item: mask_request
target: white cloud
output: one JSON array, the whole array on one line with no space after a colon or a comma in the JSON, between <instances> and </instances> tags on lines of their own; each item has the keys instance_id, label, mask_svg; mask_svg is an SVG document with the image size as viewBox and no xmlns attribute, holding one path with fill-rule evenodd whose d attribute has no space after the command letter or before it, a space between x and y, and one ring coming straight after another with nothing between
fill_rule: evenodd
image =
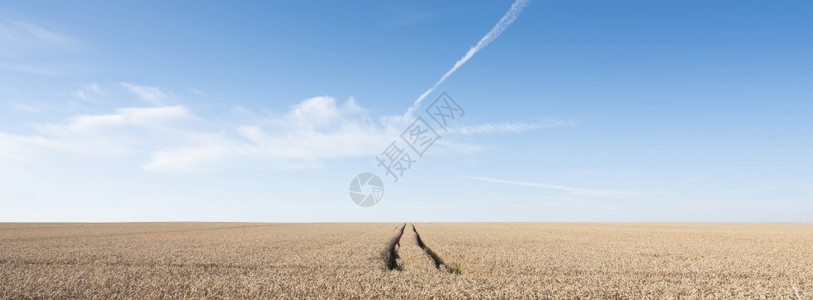
<instances>
[{"instance_id":1,"label":"white cloud","mask_svg":"<svg viewBox=\"0 0 813 300\"><path fill-rule=\"evenodd\" d=\"M462 176L460 178L498 183L521 186L535 187L549 189L558 190L566 192L576 196L613 198L629 198L637 196L639 193L632 191L610 190L598 190L565 186L542 183L514 181L487 177L467 176Z\"/></svg>"},{"instance_id":2,"label":"white cloud","mask_svg":"<svg viewBox=\"0 0 813 300\"><path fill-rule=\"evenodd\" d=\"M155 105L164 105L166 100L168 99L168 96L157 87L143 86L127 83L121 83L122 87L123 86L133 93L139 96L139 98Z\"/></svg>"},{"instance_id":3,"label":"white cloud","mask_svg":"<svg viewBox=\"0 0 813 300\"><path fill-rule=\"evenodd\" d=\"M25 137L21 136L4 133L0 131L0 158L13 159L17 159L24 151L24 144L27 142Z\"/></svg>"},{"instance_id":4,"label":"white cloud","mask_svg":"<svg viewBox=\"0 0 813 300\"><path fill-rule=\"evenodd\" d=\"M44 149L52 149L67 152L71 152L71 147L62 143L62 142L54 139L50 139L39 135L32 135L28 136L24 135L17 135L0 132L0 162L4 159L16 161L20 161L33 158L39 155L39 150Z\"/></svg>"},{"instance_id":5,"label":"white cloud","mask_svg":"<svg viewBox=\"0 0 813 300\"><path fill-rule=\"evenodd\" d=\"M72 118L69 124L65 127L73 132L87 132L116 126L129 125L134 125L146 127L153 126L167 120L178 119L189 115L187 111L183 106L169 106L165 107L129 108L117 109L117 112L113 114L95 115L82 115Z\"/></svg>"},{"instance_id":6,"label":"white cloud","mask_svg":"<svg viewBox=\"0 0 813 300\"><path fill-rule=\"evenodd\" d=\"M0 132L0 158L27 158L33 162L45 157L59 159L59 153L95 158L125 157L130 161L141 159L141 169L153 172L192 172L241 166L280 168L304 168L319 167L328 159L377 155L407 127L401 116L384 116L375 120L351 98L342 103L331 97L321 96L307 99L291 107L287 112L280 114L254 112L238 107L226 110L222 116L201 118L181 105L120 108L106 114L84 114L72 116L64 123L35 124L33 128L38 132L33 135L18 135ZM519 132L546 127L546 123L509 123L450 128L450 133L467 135L487 133ZM440 139L433 153L472 153L486 151L482 146L459 142L452 139ZM126 84L127 88L154 100L166 96L160 89ZM89 91L101 90L93 84L86 87Z\"/></svg>"},{"instance_id":7,"label":"white cloud","mask_svg":"<svg viewBox=\"0 0 813 300\"><path fill-rule=\"evenodd\" d=\"M39 132L34 135L19 135L0 132L0 158L37 160L44 157L56 157L55 152L92 157L104 156L143 155L146 162L141 165L143 169L156 172L188 172L228 166L241 163L265 165L282 168L319 166L324 159L377 154L395 134L393 130L370 119L366 112L351 99L341 104L331 97L314 97L295 105L286 114L273 116L253 114L252 118L246 118L244 113L229 121L208 121L198 117L182 106L134 107L116 109L113 113L75 115L64 123L37 124L33 128Z\"/></svg>"},{"instance_id":8,"label":"white cloud","mask_svg":"<svg viewBox=\"0 0 813 300\"><path fill-rule=\"evenodd\" d=\"M156 145L145 145L161 137L166 137L173 133L172 126L167 122L186 118L190 116L184 107L177 106L170 107L122 108L111 114L91 115L79 115L74 117L66 124L43 124L35 126L39 133L35 135L18 135L0 132L0 157L10 158L22 160L27 159L38 159L44 157L48 151L75 155L90 156L115 156L135 152L143 146L152 147Z\"/></svg>"},{"instance_id":9,"label":"white cloud","mask_svg":"<svg viewBox=\"0 0 813 300\"><path fill-rule=\"evenodd\" d=\"M361 114L365 111L354 103L356 102L351 98L342 106L337 106L335 98L324 96L307 99L294 107L287 117L288 121L301 128L305 128L312 129L318 127L323 127L345 119L349 116Z\"/></svg>"},{"instance_id":10,"label":"white cloud","mask_svg":"<svg viewBox=\"0 0 813 300\"><path fill-rule=\"evenodd\" d=\"M187 172L198 171L204 167L227 158L235 152L233 148L235 145L230 141L217 134L200 134L197 138L198 144L194 146L179 148L171 150L159 150L152 153L148 162L141 167L145 170L155 172Z\"/></svg>"},{"instance_id":11,"label":"white cloud","mask_svg":"<svg viewBox=\"0 0 813 300\"><path fill-rule=\"evenodd\" d=\"M381 150L391 136L387 133L387 129L369 119L364 110L351 99L338 106L334 98L323 96L308 99L293 107L290 112L277 118L272 118L258 122L272 125L263 127L258 125L238 125L233 129L213 134L196 134L191 145L170 149L165 149L152 153L150 161L142 167L146 170L159 172L192 171L219 163L246 160L265 162L282 168L318 166L323 159L369 155L374 155Z\"/></svg>"}]
</instances>

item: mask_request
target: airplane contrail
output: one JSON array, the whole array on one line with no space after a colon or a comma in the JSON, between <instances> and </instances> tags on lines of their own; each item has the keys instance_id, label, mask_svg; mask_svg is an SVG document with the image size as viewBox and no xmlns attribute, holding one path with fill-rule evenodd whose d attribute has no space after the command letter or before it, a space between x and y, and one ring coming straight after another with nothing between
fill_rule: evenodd
<instances>
[{"instance_id":1,"label":"airplane contrail","mask_svg":"<svg viewBox=\"0 0 813 300\"><path fill-rule=\"evenodd\" d=\"M516 0L512 5L509 10L487 34L483 36L475 46L471 47L465 55L454 64L452 68L448 71L429 89L421 95L407 111L404 115L405 119L411 119L412 113L419 108L424 98L430 94L452 74L464 64L479 51L492 42L516 20L523 9L529 4L531 0Z\"/></svg>"}]
</instances>

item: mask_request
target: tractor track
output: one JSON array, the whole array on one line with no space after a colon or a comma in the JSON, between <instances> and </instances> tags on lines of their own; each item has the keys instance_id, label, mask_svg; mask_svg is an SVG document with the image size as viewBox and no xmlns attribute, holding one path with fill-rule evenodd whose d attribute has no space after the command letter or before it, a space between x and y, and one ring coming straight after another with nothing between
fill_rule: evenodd
<instances>
[{"instance_id":1,"label":"tractor track","mask_svg":"<svg viewBox=\"0 0 813 300\"><path fill-rule=\"evenodd\" d=\"M416 236L416 241L419 247L429 256L433 263L436 269L440 270L442 269L450 273L456 274L460 274L461 272L459 267L455 265L449 265L445 263L441 257L424 243L416 229L414 224L410 224Z\"/></svg>"},{"instance_id":2,"label":"tractor track","mask_svg":"<svg viewBox=\"0 0 813 300\"><path fill-rule=\"evenodd\" d=\"M399 258L397 251L397 247L400 247L400 241L406 226L405 222L400 228L400 230L388 243L385 249L383 250L381 255L384 262L387 270L399 270L403 269L398 265L397 259Z\"/></svg>"}]
</instances>

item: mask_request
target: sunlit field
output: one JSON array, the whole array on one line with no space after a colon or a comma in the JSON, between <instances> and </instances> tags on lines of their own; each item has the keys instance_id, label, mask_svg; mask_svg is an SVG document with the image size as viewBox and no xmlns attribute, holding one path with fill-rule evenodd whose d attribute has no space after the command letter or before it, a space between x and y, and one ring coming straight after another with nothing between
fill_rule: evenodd
<instances>
[{"instance_id":1,"label":"sunlit field","mask_svg":"<svg viewBox=\"0 0 813 300\"><path fill-rule=\"evenodd\" d=\"M482 298L688 298L735 298L808 299L813 297L813 225L773 224L621 223L372 223L343 224L188 223L63 224L0 223L0 298L213 298L346 298L350 297L441 298L473 297Z\"/></svg>"}]
</instances>

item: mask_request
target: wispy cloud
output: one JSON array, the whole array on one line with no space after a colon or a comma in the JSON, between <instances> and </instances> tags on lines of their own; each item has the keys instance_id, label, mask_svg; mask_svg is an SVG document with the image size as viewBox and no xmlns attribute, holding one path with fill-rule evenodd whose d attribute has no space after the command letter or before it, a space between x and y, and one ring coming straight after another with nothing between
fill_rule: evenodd
<instances>
[{"instance_id":1,"label":"wispy cloud","mask_svg":"<svg viewBox=\"0 0 813 300\"><path fill-rule=\"evenodd\" d=\"M320 166L324 159L374 155L396 134L395 128L373 121L366 111L350 99L340 104L335 98L323 96L306 99L283 114L254 114L248 119L244 113L224 117L215 122L195 115L182 105L120 108L111 113L101 114L83 114L70 117L66 123L35 124L36 135L23 135L0 132L0 157L15 160L37 160L47 157L60 157L59 153L97 158L130 155L144 155L146 160L142 166L144 170L156 172L189 172L233 166L246 165L268 166L274 168L303 168Z\"/></svg>"},{"instance_id":2,"label":"wispy cloud","mask_svg":"<svg viewBox=\"0 0 813 300\"><path fill-rule=\"evenodd\" d=\"M189 115L188 111L183 106L166 106L164 107L130 108L125 108L117 109L115 113L111 114L91 115L80 115L72 118L69 124L65 126L55 126L50 128L61 130L65 130L76 133L79 132L90 132L115 127L129 125L144 127L150 127L155 126L166 120L174 120L185 117Z\"/></svg>"},{"instance_id":3,"label":"wispy cloud","mask_svg":"<svg viewBox=\"0 0 813 300\"><path fill-rule=\"evenodd\" d=\"M67 34L44 28L38 25L24 22L10 21L4 21L0 20L0 50L0 56L13 57L17 57L34 53L41 53L60 50L70 50L78 48L80 44L76 39Z\"/></svg>"},{"instance_id":4,"label":"wispy cloud","mask_svg":"<svg viewBox=\"0 0 813 300\"><path fill-rule=\"evenodd\" d=\"M561 176L563 178L576 178L592 176L602 173L599 171L578 171L576 172L569 173Z\"/></svg>"},{"instance_id":5,"label":"wispy cloud","mask_svg":"<svg viewBox=\"0 0 813 300\"><path fill-rule=\"evenodd\" d=\"M465 55L454 64L452 68L445 73L434 85L416 99L412 107L409 108L405 114L405 119L411 119L413 112L419 108L423 100L436 89L450 76L475 55L479 51L487 46L503 33L519 16L522 11L530 2L530 0L516 0L510 8L488 33L481 38L475 46L471 47Z\"/></svg>"},{"instance_id":6,"label":"wispy cloud","mask_svg":"<svg viewBox=\"0 0 813 300\"><path fill-rule=\"evenodd\" d=\"M31 105L23 103L11 103L13 104L9 104L9 105L22 112L31 113L38 113L42 112L42 109L36 106Z\"/></svg>"},{"instance_id":7,"label":"wispy cloud","mask_svg":"<svg viewBox=\"0 0 813 300\"><path fill-rule=\"evenodd\" d=\"M38 24L13 20L0 20L0 60L0 70L50 77L60 77L70 75L85 67L81 64L68 60L66 54L76 53L84 47L83 43L58 25L52 23L44 24Z\"/></svg>"},{"instance_id":8,"label":"wispy cloud","mask_svg":"<svg viewBox=\"0 0 813 300\"><path fill-rule=\"evenodd\" d=\"M179 172L193 171L224 162L255 161L283 168L303 168L319 166L323 159L369 155L373 155L385 145L389 136L387 128L373 122L362 108L351 99L339 106L335 98L323 96L308 99L295 106L286 114L276 117L265 117L255 124L238 124L233 129L214 133L190 133L191 145L154 152L143 169L158 172Z\"/></svg>"},{"instance_id":9,"label":"wispy cloud","mask_svg":"<svg viewBox=\"0 0 813 300\"><path fill-rule=\"evenodd\" d=\"M126 88L133 93L139 96L140 99L146 101L155 105L164 105L166 100L169 98L168 95L156 87L145 86L137 85L129 83L121 83L122 86Z\"/></svg>"},{"instance_id":10,"label":"wispy cloud","mask_svg":"<svg viewBox=\"0 0 813 300\"><path fill-rule=\"evenodd\" d=\"M394 116L385 116L376 121L351 98L341 105L334 97L322 96L305 100L283 115L258 117L242 108L236 108L241 115L252 114L253 124L236 124L234 128L213 133L191 132L185 146L156 151L151 154L150 161L143 166L145 170L157 172L187 172L215 166L225 162L232 163L254 161L280 168L307 168L321 166L323 160L343 157L374 156L403 129L400 123L391 121L401 119ZM449 131L461 134L476 134L531 130L553 125L544 123L537 124L511 123L456 128ZM449 140L438 141L439 152L472 153L485 151L483 147Z\"/></svg>"},{"instance_id":11,"label":"wispy cloud","mask_svg":"<svg viewBox=\"0 0 813 300\"><path fill-rule=\"evenodd\" d=\"M35 134L24 135L0 132L0 163L4 157L22 161L37 161L43 159L68 159L83 157L95 159L125 157L130 161L141 159L141 169L152 172L195 172L245 166L277 168L310 168L323 166L325 160L350 157L375 156L405 128L400 115L387 115L375 118L352 98L341 102L332 97L322 96L305 99L282 113L253 111L238 107L226 110L216 116L199 116L186 106L165 104L172 98L159 88L120 83L129 91L151 104L147 106L118 108L108 113L87 113L69 116L65 122L30 124ZM545 121L534 123L517 123L507 122L450 128L449 136L521 132L542 128L564 126L562 121ZM480 145L444 138L437 143L436 154L453 153L475 153L488 150ZM98 84L92 83L73 92L80 98L90 98L107 89ZM118 103L112 99L97 104ZM117 97L114 92L105 97ZM21 106L23 110L32 108Z\"/></svg>"},{"instance_id":12,"label":"wispy cloud","mask_svg":"<svg viewBox=\"0 0 813 300\"><path fill-rule=\"evenodd\" d=\"M516 133L536 130L546 128L553 128L576 125L574 121L554 120L545 120L547 121L532 123L514 122L492 123L487 123L478 125L455 127L449 129L449 134L460 134L464 135L483 134Z\"/></svg>"},{"instance_id":13,"label":"wispy cloud","mask_svg":"<svg viewBox=\"0 0 813 300\"><path fill-rule=\"evenodd\" d=\"M98 95L102 92L100 85L96 82L92 82L92 83L79 87L74 93L77 97L83 100L95 100Z\"/></svg>"},{"instance_id":14,"label":"wispy cloud","mask_svg":"<svg viewBox=\"0 0 813 300\"><path fill-rule=\"evenodd\" d=\"M66 124L40 124L33 126L39 133L30 135L22 135L0 132L0 157L11 158L18 160L36 160L48 157L59 157L58 153L90 157L112 157L136 153L145 147L157 147L164 143L178 138L177 131L172 123L192 116L183 107L177 106L170 107L122 108L111 114L83 115L73 116Z\"/></svg>"},{"instance_id":15,"label":"wispy cloud","mask_svg":"<svg viewBox=\"0 0 813 300\"><path fill-rule=\"evenodd\" d=\"M521 186L542 188L563 191L576 196L613 198L628 198L636 196L639 193L632 191L610 190L599 190L573 187L550 184L545 183L529 182L516 181L492 178L488 177L466 176L462 176L460 178L498 183Z\"/></svg>"}]
</instances>

